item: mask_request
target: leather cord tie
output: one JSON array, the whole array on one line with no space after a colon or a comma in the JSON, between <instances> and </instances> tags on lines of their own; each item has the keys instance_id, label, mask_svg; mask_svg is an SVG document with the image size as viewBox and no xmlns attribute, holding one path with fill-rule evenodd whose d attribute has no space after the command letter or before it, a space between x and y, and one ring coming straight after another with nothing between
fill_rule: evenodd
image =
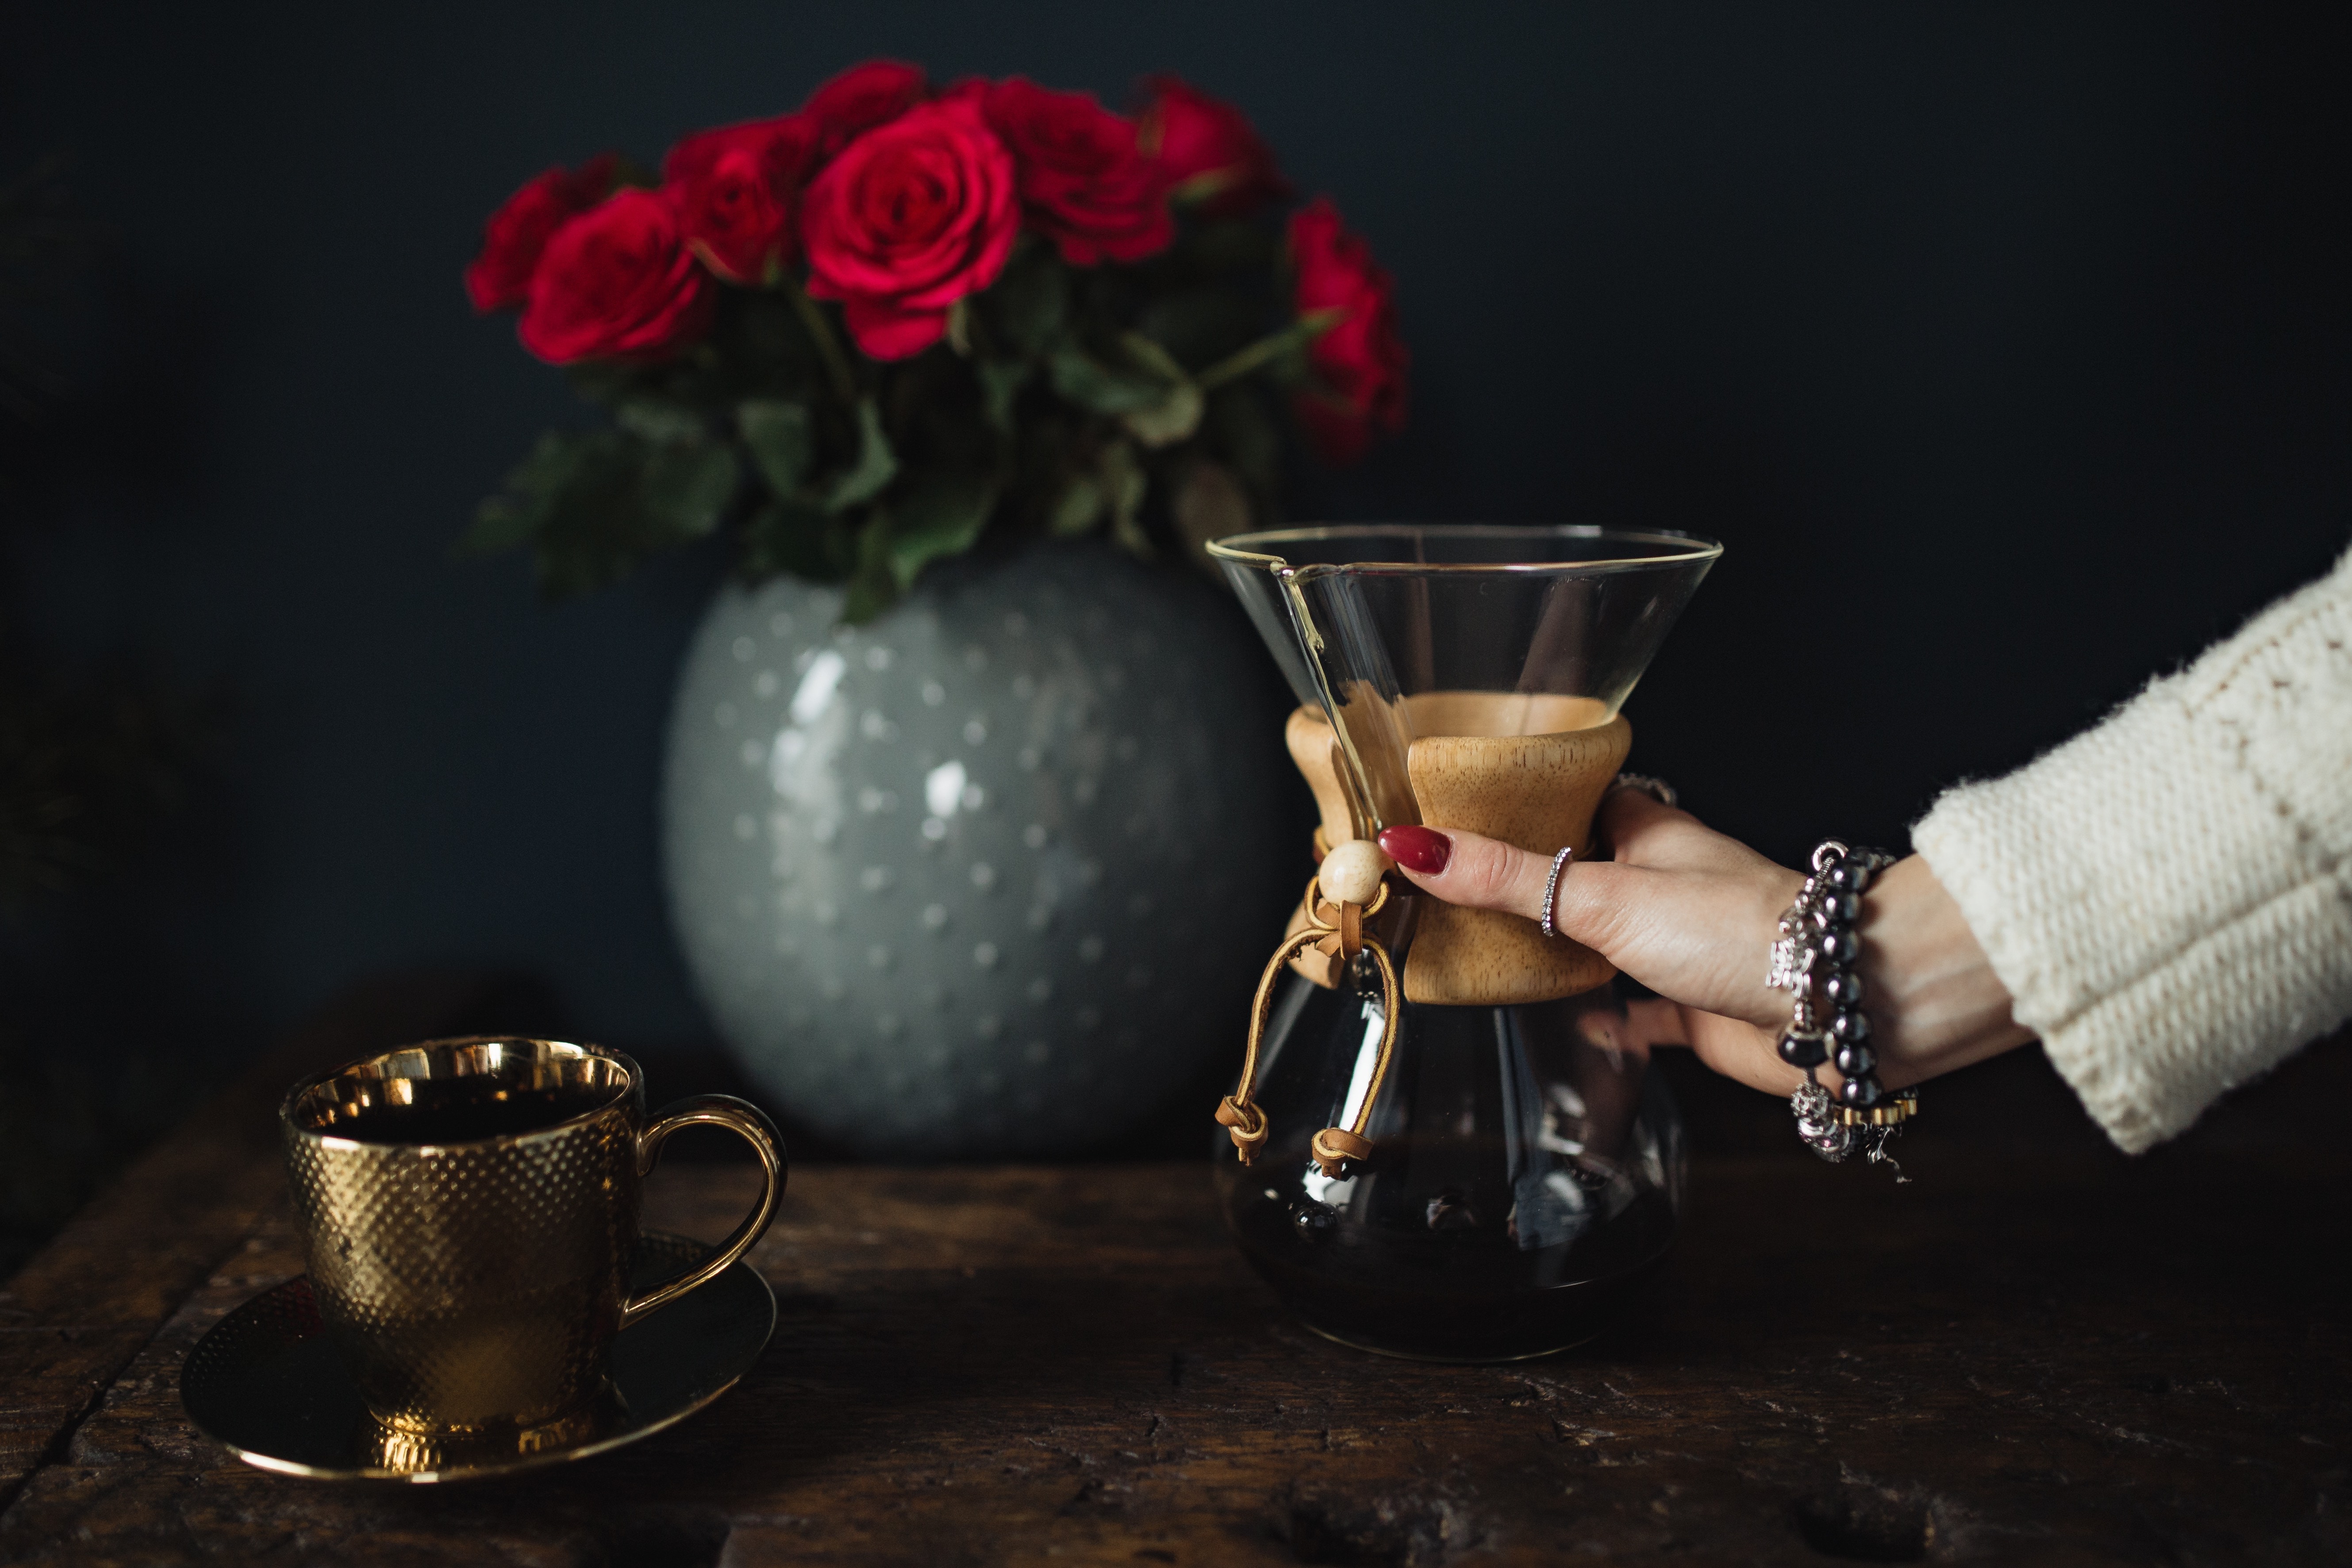
<instances>
[{"instance_id":1,"label":"leather cord tie","mask_svg":"<svg viewBox=\"0 0 2352 1568\"><path fill-rule=\"evenodd\" d=\"M1373 1072L1350 1128L1327 1127L1310 1140L1310 1152L1328 1177L1339 1177L1345 1161L1369 1159L1375 1146L1364 1133L1388 1071L1402 1002L1395 967L1383 943L1365 932L1365 921L1378 915L1390 900L1390 886L1380 882L1369 903L1329 900L1322 893L1319 875L1308 882L1304 902L1307 924L1285 939L1266 965L1255 994L1239 1089L1221 1101L1214 1119L1227 1128L1244 1165L1251 1164L1270 1135L1265 1114L1253 1100L1262 1040L1276 981L1291 959L1311 947L1349 962L1364 952L1371 955L1381 977L1383 1015L1381 1034Z\"/></svg>"}]
</instances>

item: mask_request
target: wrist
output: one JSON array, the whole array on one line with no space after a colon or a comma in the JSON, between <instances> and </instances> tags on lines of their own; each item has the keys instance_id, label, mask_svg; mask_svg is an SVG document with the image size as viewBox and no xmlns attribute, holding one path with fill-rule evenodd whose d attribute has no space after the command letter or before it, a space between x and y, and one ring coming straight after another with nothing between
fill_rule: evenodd
<instances>
[{"instance_id":1,"label":"wrist","mask_svg":"<svg viewBox=\"0 0 2352 1568\"><path fill-rule=\"evenodd\" d=\"M1922 858L1914 854L1882 872L1866 893L1857 931L1861 950L1856 967L1865 984L1863 1005L1878 1047L1880 1081L1890 1089L1917 1083L2022 1045L2034 1036L2013 1019L2011 996L1954 901Z\"/></svg>"}]
</instances>

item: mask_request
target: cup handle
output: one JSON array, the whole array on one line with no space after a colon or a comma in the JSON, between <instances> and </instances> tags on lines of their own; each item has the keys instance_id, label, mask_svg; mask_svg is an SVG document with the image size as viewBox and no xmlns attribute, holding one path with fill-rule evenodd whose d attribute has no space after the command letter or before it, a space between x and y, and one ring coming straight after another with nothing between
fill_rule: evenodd
<instances>
[{"instance_id":1,"label":"cup handle","mask_svg":"<svg viewBox=\"0 0 2352 1568\"><path fill-rule=\"evenodd\" d=\"M763 1166L764 1188L757 1207L712 1256L684 1273L623 1301L619 1326L623 1329L719 1275L747 1252L761 1237L771 1221L784 1189L788 1166L782 1142L769 1118L751 1103L733 1096L706 1095L685 1099L665 1108L637 1139L637 1159L640 1176L650 1173L667 1138L681 1128L702 1122L732 1131L751 1143Z\"/></svg>"}]
</instances>

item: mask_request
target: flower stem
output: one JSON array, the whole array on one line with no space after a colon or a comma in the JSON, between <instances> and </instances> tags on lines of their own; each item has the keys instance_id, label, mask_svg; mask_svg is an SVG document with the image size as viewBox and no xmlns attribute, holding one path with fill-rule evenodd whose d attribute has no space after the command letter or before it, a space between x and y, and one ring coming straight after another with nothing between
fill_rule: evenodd
<instances>
[{"instance_id":1,"label":"flower stem","mask_svg":"<svg viewBox=\"0 0 2352 1568\"><path fill-rule=\"evenodd\" d=\"M1344 319L1348 311L1335 309L1310 312L1281 331L1248 345L1205 369L1194 379L1203 393L1256 372L1280 355L1315 340Z\"/></svg>"},{"instance_id":2,"label":"flower stem","mask_svg":"<svg viewBox=\"0 0 2352 1568\"><path fill-rule=\"evenodd\" d=\"M783 278L780 286L786 291L817 348L835 390L844 404L855 405L857 396L855 376L845 354L819 306L793 278Z\"/></svg>"}]
</instances>

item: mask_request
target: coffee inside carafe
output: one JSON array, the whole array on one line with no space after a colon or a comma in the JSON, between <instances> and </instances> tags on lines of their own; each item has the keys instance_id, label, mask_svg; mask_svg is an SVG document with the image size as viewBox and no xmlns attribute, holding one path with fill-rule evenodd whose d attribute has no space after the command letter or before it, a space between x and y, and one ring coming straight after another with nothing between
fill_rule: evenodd
<instances>
[{"instance_id":1,"label":"coffee inside carafe","mask_svg":"<svg viewBox=\"0 0 2352 1568\"><path fill-rule=\"evenodd\" d=\"M1549 1353L1598 1333L1665 1255L1675 1230L1683 1182L1680 1122L1627 1024L1606 960L1517 916L1444 906L1391 870L1374 898L1352 910L1313 887L1293 916L1283 971L1269 973L1248 1074L1224 1106L1216 1173L1227 1221L1247 1258L1312 1329L1357 1346L1406 1356L1480 1362ZM1316 856L1405 822L1475 831L1543 855L1593 852L1592 818L1633 743L1622 704L1720 547L1678 535L1562 528L1395 527L1298 529L1234 537L1211 546L1302 700L1285 738L1318 802Z\"/></svg>"}]
</instances>

